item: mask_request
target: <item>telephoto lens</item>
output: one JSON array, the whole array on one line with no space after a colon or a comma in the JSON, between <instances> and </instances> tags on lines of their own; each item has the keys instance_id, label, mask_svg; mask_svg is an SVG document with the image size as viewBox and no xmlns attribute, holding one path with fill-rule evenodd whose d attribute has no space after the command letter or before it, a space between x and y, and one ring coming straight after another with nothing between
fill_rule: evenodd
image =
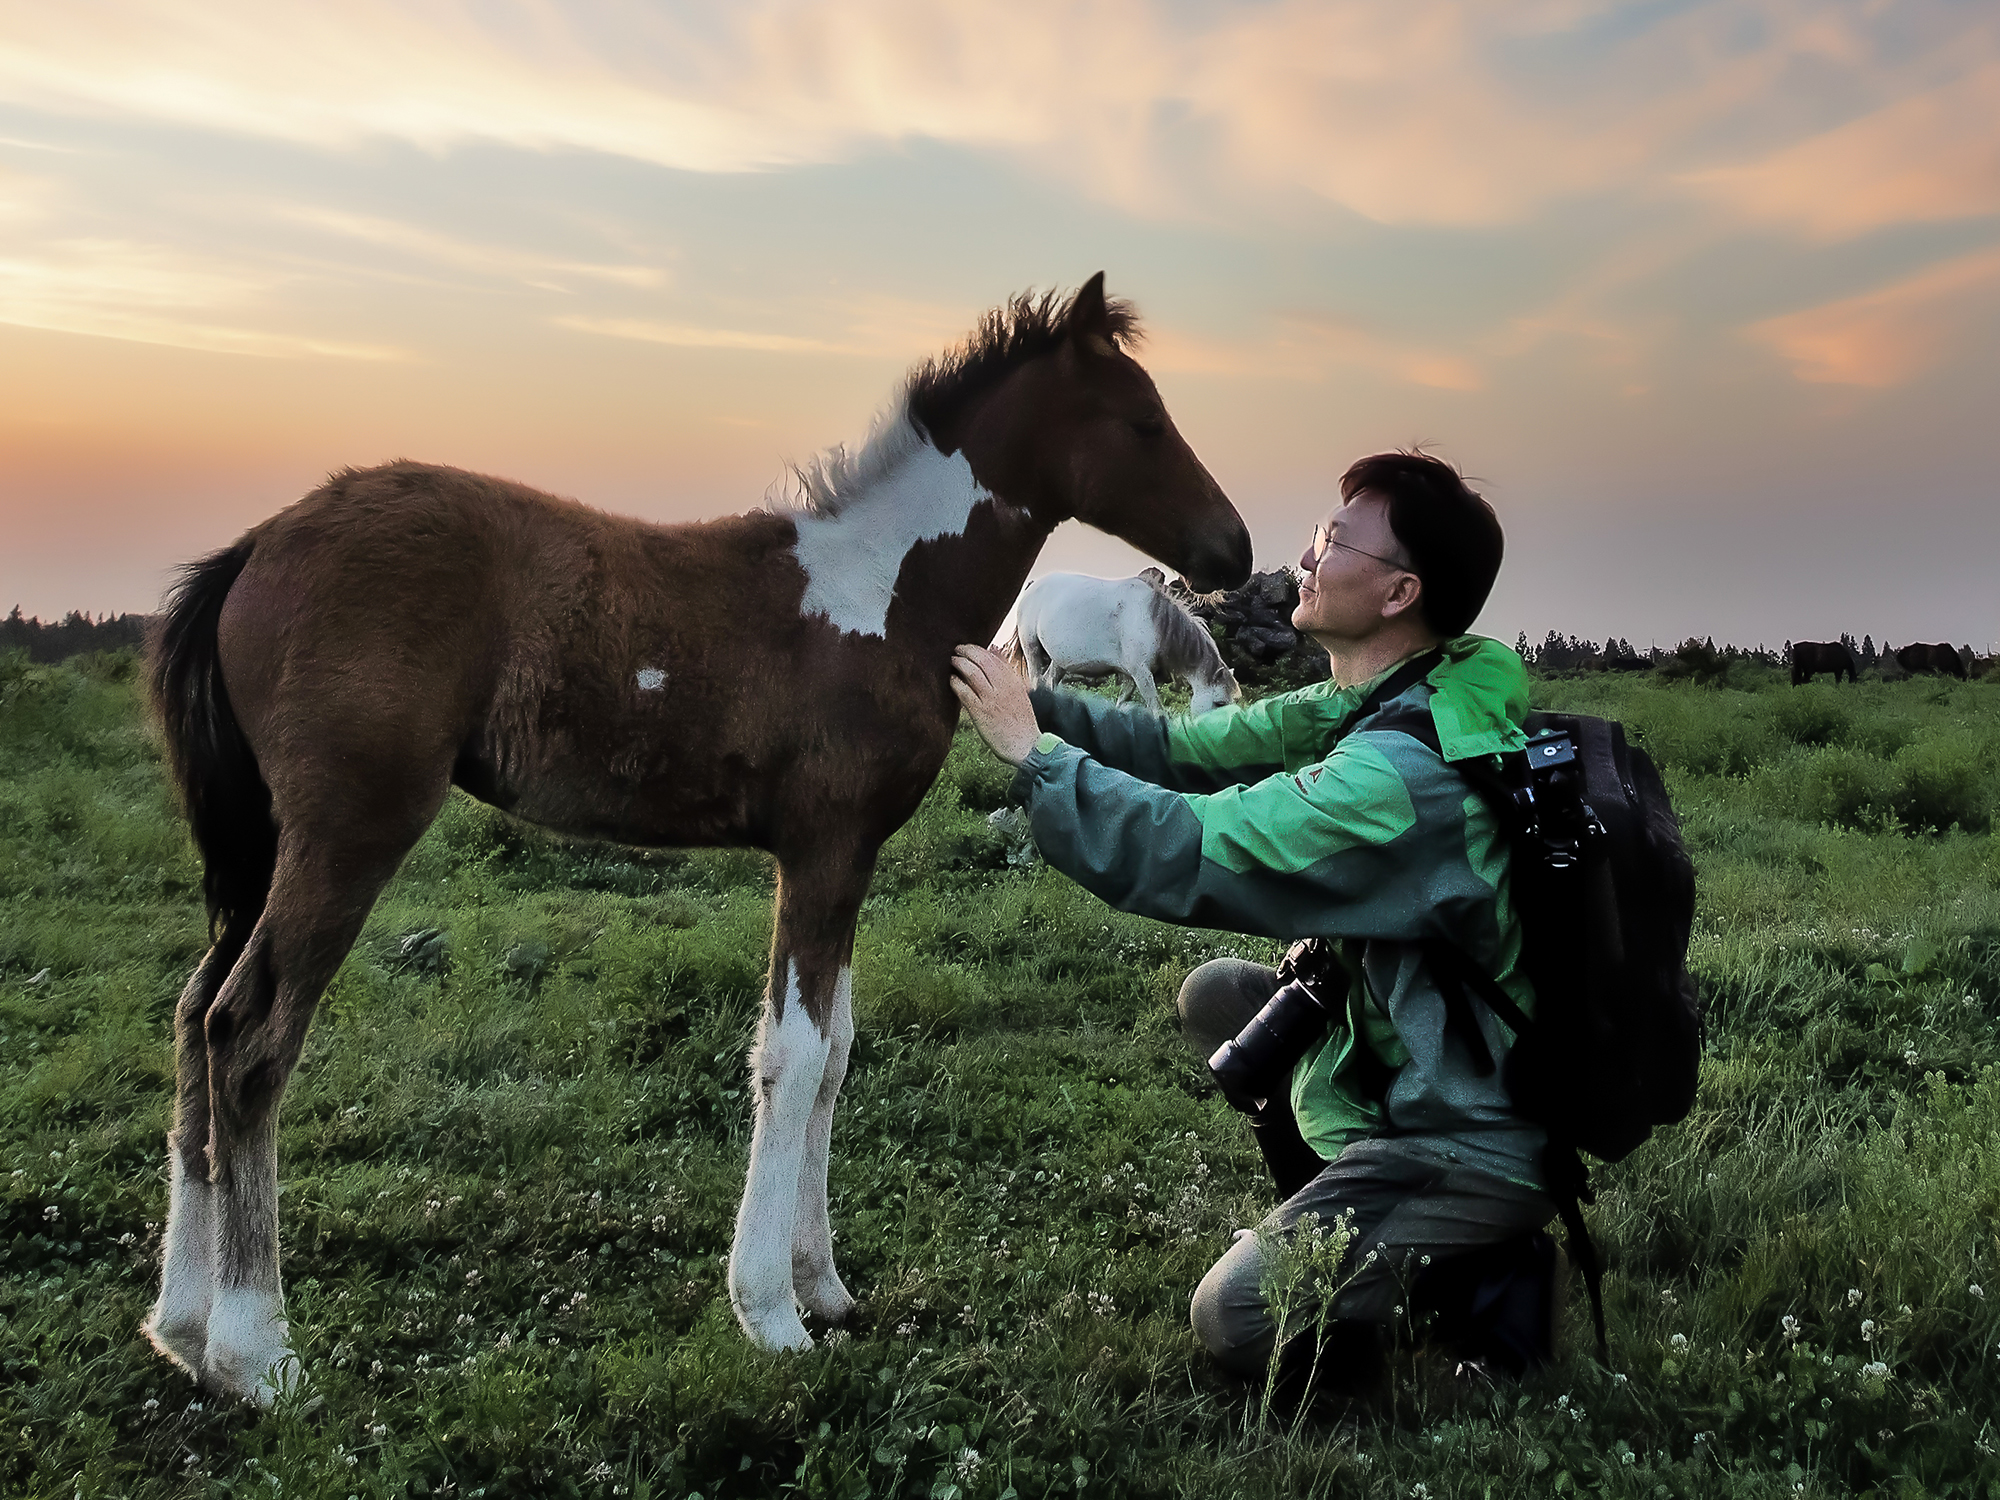
<instances>
[{"instance_id":1,"label":"telephoto lens","mask_svg":"<svg viewBox=\"0 0 2000 1500\"><path fill-rule=\"evenodd\" d=\"M1208 1060L1209 1069L1230 1105L1247 1114L1259 1114L1288 1083L1290 1068L1325 1031L1333 1015L1316 992L1302 979L1295 978L1280 986L1237 1037L1223 1044Z\"/></svg>"}]
</instances>

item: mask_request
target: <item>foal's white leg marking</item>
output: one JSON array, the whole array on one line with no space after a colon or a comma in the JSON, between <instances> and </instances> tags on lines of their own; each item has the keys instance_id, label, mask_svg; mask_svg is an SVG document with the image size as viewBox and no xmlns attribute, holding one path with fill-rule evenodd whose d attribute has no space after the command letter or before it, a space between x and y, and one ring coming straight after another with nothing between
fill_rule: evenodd
<instances>
[{"instance_id":1,"label":"foal's white leg marking","mask_svg":"<svg viewBox=\"0 0 2000 1500\"><path fill-rule=\"evenodd\" d=\"M908 448L834 516L796 515L795 556L808 577L800 608L804 615L823 615L842 630L885 637L887 613L905 556L919 541L963 533L976 506L994 498L976 481L962 451L947 457L909 431L890 431L873 441ZM864 451L856 466L867 468L870 455Z\"/></svg>"},{"instance_id":2,"label":"foal's white leg marking","mask_svg":"<svg viewBox=\"0 0 2000 1500\"><path fill-rule=\"evenodd\" d=\"M268 1408L282 1391L304 1383L304 1370L290 1347L283 1310L277 1239L276 1116L274 1110L256 1125L245 1130L216 1186L217 1244L217 1283L203 1364L204 1380L220 1389Z\"/></svg>"},{"instance_id":3,"label":"foal's white leg marking","mask_svg":"<svg viewBox=\"0 0 2000 1500\"><path fill-rule=\"evenodd\" d=\"M238 1287L218 1290L210 1317L205 1373L210 1382L268 1408L283 1390L304 1383L303 1367L289 1345L287 1320L283 1317L281 1293Z\"/></svg>"},{"instance_id":4,"label":"foal's white leg marking","mask_svg":"<svg viewBox=\"0 0 2000 1500\"><path fill-rule=\"evenodd\" d=\"M214 1292L216 1237L213 1187L205 1179L188 1177L177 1145L169 1145L170 1195L163 1250L160 1294L143 1328L156 1349L193 1375L200 1376Z\"/></svg>"},{"instance_id":5,"label":"foal's white leg marking","mask_svg":"<svg viewBox=\"0 0 2000 1500\"><path fill-rule=\"evenodd\" d=\"M812 1347L794 1301L791 1255L807 1129L830 1052L829 1040L808 1017L801 1001L795 962L787 960L783 1013L774 1023L768 1006L760 1018L758 1038L750 1057L756 1107L748 1178L736 1226L729 1270L730 1301L745 1331L756 1344L771 1350L801 1350Z\"/></svg>"},{"instance_id":6,"label":"foal's white leg marking","mask_svg":"<svg viewBox=\"0 0 2000 1500\"><path fill-rule=\"evenodd\" d=\"M831 1128L837 1099L846 1073L849 1052L854 1033L850 969L843 965L836 980L827 1060L807 1128L798 1193L798 1214L792 1242L792 1276L797 1298L813 1315L833 1324L844 1320L855 1304L837 1272L831 1241L827 1183Z\"/></svg>"}]
</instances>

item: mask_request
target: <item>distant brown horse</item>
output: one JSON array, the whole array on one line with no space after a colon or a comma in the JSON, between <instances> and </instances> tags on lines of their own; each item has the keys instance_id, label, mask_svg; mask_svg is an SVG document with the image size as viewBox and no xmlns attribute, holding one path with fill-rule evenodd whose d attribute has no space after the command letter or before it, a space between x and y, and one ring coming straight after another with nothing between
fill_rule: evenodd
<instances>
[{"instance_id":1,"label":"distant brown horse","mask_svg":"<svg viewBox=\"0 0 2000 1500\"><path fill-rule=\"evenodd\" d=\"M151 680L177 781L202 855L213 942L176 1008L177 1090L162 1287L146 1328L158 1349L215 1387L266 1403L300 1374L283 1315L277 1246L276 1116L316 1003L381 890L456 785L515 816L564 832L646 845L750 845L775 854L779 876L767 991L751 1061L755 1110L749 1168L728 1272L732 1307L754 1342L778 1350L810 1346L797 1305L836 1323L854 1306L834 1267L825 1196L830 1127L852 1040L850 965L856 918L880 846L915 810L945 759L959 711L947 670L956 644L989 641L1053 527L1075 517L1123 538L1211 589L1239 584L1250 572L1251 541L1241 519L1172 423L1150 378L1124 349L1136 332L1130 309L1105 299L1100 273L1067 302L1024 295L985 317L966 347L918 368L858 454L839 450L800 473L797 499L765 511L671 527L614 517L501 480L409 461L343 474L184 574L153 645Z\"/></svg>"},{"instance_id":2,"label":"distant brown horse","mask_svg":"<svg viewBox=\"0 0 2000 1500\"><path fill-rule=\"evenodd\" d=\"M1967 680L1967 672L1959 650L1947 643L1926 644L1913 643L1897 650L1894 654L1896 661L1906 672L1937 672L1954 676L1960 680Z\"/></svg>"},{"instance_id":3,"label":"distant brown horse","mask_svg":"<svg viewBox=\"0 0 2000 1500\"><path fill-rule=\"evenodd\" d=\"M1842 642L1794 642L1791 649L1791 683L1798 686L1820 672L1832 672L1838 685L1844 674L1849 681L1858 681L1859 664L1853 651Z\"/></svg>"}]
</instances>

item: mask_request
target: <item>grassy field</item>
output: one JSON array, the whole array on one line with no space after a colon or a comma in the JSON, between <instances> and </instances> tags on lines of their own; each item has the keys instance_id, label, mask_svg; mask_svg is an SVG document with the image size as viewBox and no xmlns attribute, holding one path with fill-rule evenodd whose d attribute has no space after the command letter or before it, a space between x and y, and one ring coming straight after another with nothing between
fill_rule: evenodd
<instances>
[{"instance_id":1,"label":"grassy field","mask_svg":"<svg viewBox=\"0 0 2000 1500\"><path fill-rule=\"evenodd\" d=\"M204 945L197 870L137 708L128 655L31 668L0 657L0 1494L29 1496L732 1496L1355 1495L2000 1495L2000 770L2000 684L1788 685L1742 665L1722 687L1607 676L1541 684L1544 702L1624 718L1666 766L1702 876L1695 964L1710 1005L1710 1047L1695 1113L1599 1180L1613 1368L1592 1362L1577 1287L1565 1360L1524 1385L1466 1390L1421 1357L1402 1360L1391 1410L1282 1426L1204 1359L1187 1325L1188 1294L1209 1262L1268 1205L1254 1150L1173 1032L1171 996L1194 963L1270 944L1123 918L1010 852L984 815L1004 802L1005 774L964 734L925 808L891 845L864 914L855 967L859 1040L834 1139L836 1245L865 1317L802 1358L759 1355L734 1328L721 1281L749 1132L743 1060L768 940L769 867L750 853L646 854L546 840L456 796L388 893L326 998L284 1109L282 1209L290 1317L314 1389L263 1418L206 1399L142 1343L164 1210L172 1000Z\"/></svg>"}]
</instances>

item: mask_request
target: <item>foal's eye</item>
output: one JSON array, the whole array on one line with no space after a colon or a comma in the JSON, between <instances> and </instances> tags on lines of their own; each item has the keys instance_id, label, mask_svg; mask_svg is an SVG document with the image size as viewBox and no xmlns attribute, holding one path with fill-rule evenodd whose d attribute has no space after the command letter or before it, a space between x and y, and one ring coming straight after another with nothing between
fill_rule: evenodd
<instances>
[{"instance_id":1,"label":"foal's eye","mask_svg":"<svg viewBox=\"0 0 2000 1500\"><path fill-rule=\"evenodd\" d=\"M1164 417L1155 415L1132 420L1130 426L1139 437L1150 439L1163 435L1166 426Z\"/></svg>"}]
</instances>

